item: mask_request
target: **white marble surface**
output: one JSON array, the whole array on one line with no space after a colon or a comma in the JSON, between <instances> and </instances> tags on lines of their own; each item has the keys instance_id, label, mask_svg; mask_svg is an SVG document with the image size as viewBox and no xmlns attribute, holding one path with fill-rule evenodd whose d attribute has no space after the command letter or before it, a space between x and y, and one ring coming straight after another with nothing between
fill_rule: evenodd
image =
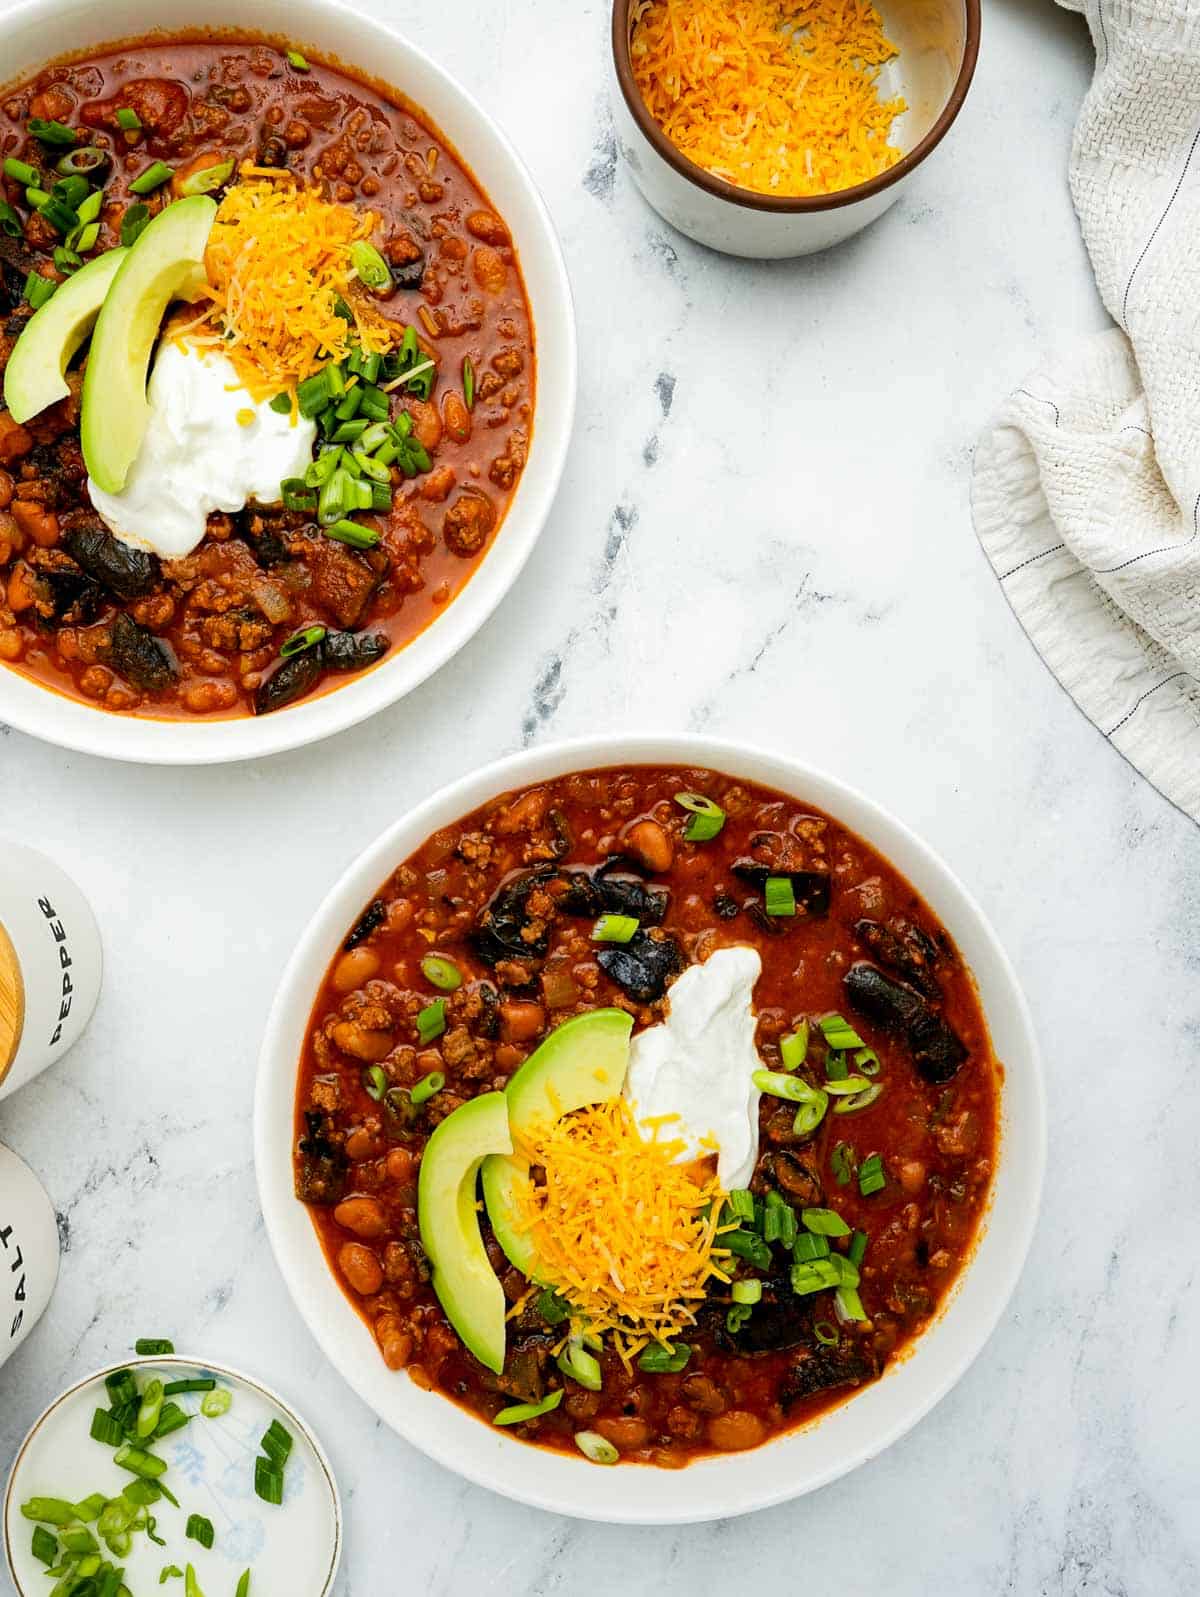
<instances>
[{"instance_id":1,"label":"white marble surface","mask_svg":"<svg viewBox=\"0 0 1200 1597\"><path fill-rule=\"evenodd\" d=\"M309 1412L339 1470L348 1508L348 1549L338 1595L726 1592L757 1576L764 1591L1173 1597L1200 1588L1196 1267L1200 856L1198 832L1136 776L1064 697L1021 634L974 541L966 503L970 448L996 403L1055 341L1103 324L1064 186L1070 127L1092 65L1083 22L1035 0L990 0L979 77L955 134L879 226L837 253L799 264L733 264L667 235L614 164L602 0L445 0L385 8L495 109L529 160L560 226L578 298L583 378L578 433L565 484L540 549L506 606L448 669L392 712L326 745L256 766L189 773L125 768L58 752L14 733L0 738L2 828L60 857L94 899L110 960L95 1026L65 1067L0 1107L0 1135L39 1168L59 1207L69 1247L51 1312L0 1376L0 1463L45 1402L77 1376L151 1333L262 1373ZM910 1437L853 1477L805 1501L739 1521L670 1532L557 1521L460 1483L385 1431L322 1361L287 1299L256 1215L249 1110L258 1036L287 950L333 875L410 801L471 765L535 739L636 725L704 729L759 740L824 764L874 794L929 838L977 891L1022 972L1046 1044L1053 1131L1044 1218L1012 1310L967 1379Z\"/></svg>"}]
</instances>

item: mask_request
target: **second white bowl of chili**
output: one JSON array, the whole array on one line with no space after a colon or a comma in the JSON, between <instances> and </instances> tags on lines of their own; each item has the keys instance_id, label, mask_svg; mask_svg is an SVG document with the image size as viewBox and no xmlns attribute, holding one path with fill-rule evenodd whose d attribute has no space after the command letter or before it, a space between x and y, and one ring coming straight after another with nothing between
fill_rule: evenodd
<instances>
[{"instance_id":1,"label":"second white bowl of chili","mask_svg":"<svg viewBox=\"0 0 1200 1597\"><path fill-rule=\"evenodd\" d=\"M1036 1221L1045 1157L1044 1091L1032 1024L1013 971L981 911L951 870L901 823L836 778L766 752L695 736L602 737L519 754L456 782L406 815L353 865L316 912L282 979L262 1049L256 1098L256 1163L267 1232L296 1304L328 1357L379 1416L436 1461L502 1494L553 1511L606 1521L664 1523L724 1518L783 1501L828 1483L892 1445L947 1393L982 1349L1016 1286ZM863 1070L881 1066L885 1091L867 1114L829 1120L817 1178L825 1190L802 1198L806 1153L764 1097L759 1172L802 1209L805 1258L846 1245L830 1207L870 1230L861 1286L874 1321L815 1324L820 1358L869 1357L849 1374L860 1386L782 1414L777 1397L806 1397L813 1364L769 1305L795 1306L771 1279L750 1281L733 1303L754 1301L738 1327L702 1317L691 1371L706 1377L663 1404L603 1348L604 1380L625 1401L607 1420L604 1399L561 1379L547 1350L547 1417L518 1439L506 1428L513 1390L464 1354L414 1270L414 1219L412 1107L445 1090L437 1120L458 1100L502 1086L538 1035L553 1030L552 1004L628 1003L639 1028L662 1016L652 976L588 949L588 930L573 931L575 993L550 998L544 925L526 920L528 953L502 958L531 904L524 881L588 899L549 916L578 916L613 887L603 862L616 855L619 893L654 926L636 959L664 957L668 978L726 944L751 943L765 962L756 993L759 1052L777 1084L788 1067L782 1035L800 1014L850 1005L846 1047L866 1040ZM419 999L417 965L440 987L444 975L401 945L422 926L456 966L441 1071L400 1092L409 1120L396 1138L377 1128L357 1086L411 1080L429 1067L431 1055L403 1045ZM672 797L676 788L715 795L726 835L707 842ZM871 1000L898 970L910 1017L925 1017L903 1043ZM502 995L498 1042L472 1051L472 1006L493 981ZM785 858L772 889L759 862L779 848L816 850L813 873ZM924 1127L885 1135L890 1103L903 1121L922 1093ZM923 1227L913 1248L893 1252L907 1202ZM600 1453L688 1468L597 1468L595 1431ZM807 1074L840 1041L814 1023ZM510 1319L510 1350L528 1330L524 1303ZM365 1160L338 1190L345 1151ZM705 847L731 855L714 876ZM781 882L795 889L791 909L778 903ZM438 1346L432 1378L421 1343ZM353 1122L363 1148L340 1141ZM318 1224L294 1195L299 1181Z\"/></svg>"}]
</instances>

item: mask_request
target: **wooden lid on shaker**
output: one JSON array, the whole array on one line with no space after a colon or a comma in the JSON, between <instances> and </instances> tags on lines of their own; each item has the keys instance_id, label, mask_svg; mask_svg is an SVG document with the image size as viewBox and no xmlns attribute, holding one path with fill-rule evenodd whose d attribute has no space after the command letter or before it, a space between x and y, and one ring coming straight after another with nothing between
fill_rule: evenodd
<instances>
[{"instance_id":1,"label":"wooden lid on shaker","mask_svg":"<svg viewBox=\"0 0 1200 1597\"><path fill-rule=\"evenodd\" d=\"M4 1080L19 1048L24 1025L25 995L21 968L11 941L2 923L0 923L0 1084Z\"/></svg>"}]
</instances>

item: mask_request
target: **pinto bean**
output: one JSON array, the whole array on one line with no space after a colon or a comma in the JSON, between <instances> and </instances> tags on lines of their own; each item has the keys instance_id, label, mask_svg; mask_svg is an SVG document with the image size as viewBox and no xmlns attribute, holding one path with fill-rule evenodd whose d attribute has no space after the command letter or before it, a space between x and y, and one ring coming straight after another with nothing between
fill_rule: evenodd
<instances>
[{"instance_id":1,"label":"pinto bean","mask_svg":"<svg viewBox=\"0 0 1200 1597\"><path fill-rule=\"evenodd\" d=\"M517 1044L529 1041L540 1034L545 1024L545 1013L541 1005L534 1002L513 1000L501 1004L499 1008L501 1035L504 1041Z\"/></svg>"},{"instance_id":2,"label":"pinto bean","mask_svg":"<svg viewBox=\"0 0 1200 1597\"><path fill-rule=\"evenodd\" d=\"M14 492L14 485L12 476L6 471L0 470L0 511L7 510L11 504Z\"/></svg>"},{"instance_id":3,"label":"pinto bean","mask_svg":"<svg viewBox=\"0 0 1200 1597\"><path fill-rule=\"evenodd\" d=\"M33 436L26 427L14 421L8 412L0 410L0 464L8 465L30 452L33 447Z\"/></svg>"},{"instance_id":4,"label":"pinto bean","mask_svg":"<svg viewBox=\"0 0 1200 1597\"><path fill-rule=\"evenodd\" d=\"M715 1382L707 1376L696 1373L685 1377L681 1385L681 1393L684 1403L702 1414L713 1416L722 1413L725 1408L725 1400Z\"/></svg>"},{"instance_id":5,"label":"pinto bean","mask_svg":"<svg viewBox=\"0 0 1200 1597\"><path fill-rule=\"evenodd\" d=\"M469 439L471 432L471 413L458 393L451 391L444 397L442 408L445 429L456 442L464 442Z\"/></svg>"},{"instance_id":6,"label":"pinto bean","mask_svg":"<svg viewBox=\"0 0 1200 1597\"><path fill-rule=\"evenodd\" d=\"M363 1238L373 1239L384 1235L388 1228L387 1219L379 1203L373 1197L355 1196L345 1200L334 1208L334 1218L337 1224Z\"/></svg>"},{"instance_id":7,"label":"pinto bean","mask_svg":"<svg viewBox=\"0 0 1200 1597\"><path fill-rule=\"evenodd\" d=\"M377 974L381 965L380 956L368 947L358 947L344 954L339 960L334 970L332 984L337 992L347 994L354 991Z\"/></svg>"},{"instance_id":8,"label":"pinto bean","mask_svg":"<svg viewBox=\"0 0 1200 1597\"><path fill-rule=\"evenodd\" d=\"M910 1197L921 1191L926 1179L927 1168L924 1162L916 1159L904 1159L899 1162L897 1169L898 1179L903 1192Z\"/></svg>"},{"instance_id":9,"label":"pinto bean","mask_svg":"<svg viewBox=\"0 0 1200 1597\"><path fill-rule=\"evenodd\" d=\"M625 835L625 841L631 851L653 873L664 873L671 868L674 853L673 842L669 833L655 820L645 819L635 823Z\"/></svg>"},{"instance_id":10,"label":"pinto bean","mask_svg":"<svg viewBox=\"0 0 1200 1597\"><path fill-rule=\"evenodd\" d=\"M622 1453L645 1447L652 1434L652 1427L647 1421L636 1417L619 1416L601 1418L595 1422L595 1429Z\"/></svg>"},{"instance_id":11,"label":"pinto bean","mask_svg":"<svg viewBox=\"0 0 1200 1597\"><path fill-rule=\"evenodd\" d=\"M373 1251L361 1243L347 1243L340 1249L337 1257L339 1269L351 1288L361 1296L370 1296L379 1291L383 1283L383 1270L379 1260Z\"/></svg>"},{"instance_id":12,"label":"pinto bean","mask_svg":"<svg viewBox=\"0 0 1200 1597\"><path fill-rule=\"evenodd\" d=\"M386 1161L387 1179L400 1185L405 1185L412 1181L415 1171L415 1162L413 1154L406 1149L397 1147L389 1150Z\"/></svg>"},{"instance_id":13,"label":"pinto bean","mask_svg":"<svg viewBox=\"0 0 1200 1597\"><path fill-rule=\"evenodd\" d=\"M426 451L432 453L440 444L443 433L443 421L435 404L417 399L407 401L407 408L412 418L414 434Z\"/></svg>"},{"instance_id":14,"label":"pinto bean","mask_svg":"<svg viewBox=\"0 0 1200 1597\"><path fill-rule=\"evenodd\" d=\"M491 212L481 210L472 213L467 217L466 225L469 232L484 243L495 246L507 245L510 241L508 229L500 218Z\"/></svg>"},{"instance_id":15,"label":"pinto bean","mask_svg":"<svg viewBox=\"0 0 1200 1597\"><path fill-rule=\"evenodd\" d=\"M453 489L456 480L454 469L448 465L436 468L425 477L420 490L422 498L428 501L438 503L444 502Z\"/></svg>"},{"instance_id":16,"label":"pinto bean","mask_svg":"<svg viewBox=\"0 0 1200 1597\"><path fill-rule=\"evenodd\" d=\"M709 1419L707 1429L708 1439L712 1445L722 1451L737 1451L757 1447L765 1437L765 1427L762 1420L755 1414L740 1410L732 1410Z\"/></svg>"},{"instance_id":17,"label":"pinto bean","mask_svg":"<svg viewBox=\"0 0 1200 1597\"><path fill-rule=\"evenodd\" d=\"M345 1144L346 1155L353 1162L360 1162L374 1156L377 1150L377 1141L374 1132L366 1127L356 1127L347 1136Z\"/></svg>"}]
</instances>

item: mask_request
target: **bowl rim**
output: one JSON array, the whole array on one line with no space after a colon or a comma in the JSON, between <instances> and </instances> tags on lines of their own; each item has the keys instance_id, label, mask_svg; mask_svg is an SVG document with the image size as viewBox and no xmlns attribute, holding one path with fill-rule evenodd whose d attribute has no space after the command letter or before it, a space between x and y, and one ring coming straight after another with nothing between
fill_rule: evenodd
<instances>
[{"instance_id":1,"label":"bowl rim","mask_svg":"<svg viewBox=\"0 0 1200 1597\"><path fill-rule=\"evenodd\" d=\"M261 1046L254 1102L254 1141L257 1184L268 1240L293 1302L327 1359L370 1409L410 1444L465 1479L535 1508L605 1523L680 1524L730 1518L788 1501L828 1484L878 1455L908 1432L952 1389L986 1345L1018 1284L1036 1228L1044 1180L1047 1136L1044 1080L1033 1020L1011 964L983 911L952 869L901 821L849 784L804 762L745 743L699 735L644 732L562 740L507 756L445 784L416 804L364 849L329 889L294 947L274 998ZM972 1255L932 1324L892 1370L910 1369L925 1342L950 1321L989 1232L1003 1172L1006 1196L1003 1233L989 1254L990 1285L972 1320L958 1317L951 1356L922 1364L922 1385L878 1431L795 1479L775 1467L758 1483L734 1477L743 1461L766 1458L884 1389L887 1377L808 1427L786 1433L749 1452L709 1458L682 1472L637 1470L601 1472L606 1482L624 1476L624 1483L597 1503L595 1466L500 1436L438 1394L419 1393L440 1406L425 1419L389 1411L379 1383L395 1378L378 1357L373 1337L334 1281L309 1214L300 1214L290 1179L297 1050L317 991L309 971L326 969L353 915L411 850L432 831L509 789L577 770L656 763L712 767L730 774L758 771L748 778L809 798L890 858L900 842L987 954L996 993L988 1019L1007 1009L1025 1116L1014 1136L1005 1111L1013 1076L1006 1061L1001 1089L1001 1145L988 1206ZM671 1489L644 1491L647 1474L686 1483L677 1500L663 1504ZM446 1404L470 1427L457 1439L452 1423L438 1423ZM524 1468L511 1449L553 1462ZM278 1103L287 1104L286 1125L279 1125ZM857 810L858 820L845 819L839 809Z\"/></svg>"},{"instance_id":2,"label":"bowl rim","mask_svg":"<svg viewBox=\"0 0 1200 1597\"><path fill-rule=\"evenodd\" d=\"M481 163L502 167L527 218L524 233L514 239L530 311L538 369L528 464L489 549L450 603L415 637L376 666L275 714L206 720L126 715L80 700L8 665L0 665L0 722L56 747L118 761L166 766L193 766L255 760L294 750L348 730L406 698L465 648L506 601L547 527L569 458L578 398L578 334L574 301L563 248L549 208L523 157L485 102L392 22L365 14L340 0L297 0L287 8L289 35L399 97L399 104L410 104L451 148L491 199L497 174L480 175ZM450 136L423 96L409 93L368 64L380 42L402 55L463 112L473 131ZM4 14L10 51L14 34L61 25L62 0L22 0ZM281 2L265 21L261 6L252 8L243 22L228 14L233 6L219 7L218 20L204 25L212 34L275 37L283 27ZM190 30L163 24L156 9L143 0L144 29L112 26L86 54L143 34L170 37ZM35 65L2 72L5 82L24 78L61 57L78 60L79 49L48 50ZM347 34L340 48L311 43L306 32L324 27ZM537 299L530 281L541 280Z\"/></svg>"},{"instance_id":3,"label":"bowl rim","mask_svg":"<svg viewBox=\"0 0 1200 1597\"><path fill-rule=\"evenodd\" d=\"M931 154L948 132L962 109L977 66L981 29L981 0L963 0L965 27L963 56L955 82L943 110L921 140L890 169L862 183L824 195L783 197L763 194L739 187L697 165L671 142L649 111L634 78L630 52L629 14L632 0L613 0L611 37L614 68L625 103L638 128L658 155L681 177L713 197L745 209L780 215L815 213L836 209L869 199L901 181Z\"/></svg>"},{"instance_id":4,"label":"bowl rim","mask_svg":"<svg viewBox=\"0 0 1200 1597\"><path fill-rule=\"evenodd\" d=\"M340 1566L344 1543L343 1508L335 1474L321 1442L305 1418L269 1385L235 1367L177 1353L163 1355L133 1355L128 1359L95 1370L75 1381L55 1397L32 1422L15 1453L0 1501L0 1536L3 1540L5 1562L16 1593L21 1594L9 1532L9 1513L21 1464L32 1443L45 1424L65 1403L92 1384L124 1369L175 1367L202 1370L243 1384L265 1397L294 1422L312 1448L328 1487L333 1505L334 1536L329 1567L319 1597L328 1597L334 1586Z\"/></svg>"}]
</instances>

